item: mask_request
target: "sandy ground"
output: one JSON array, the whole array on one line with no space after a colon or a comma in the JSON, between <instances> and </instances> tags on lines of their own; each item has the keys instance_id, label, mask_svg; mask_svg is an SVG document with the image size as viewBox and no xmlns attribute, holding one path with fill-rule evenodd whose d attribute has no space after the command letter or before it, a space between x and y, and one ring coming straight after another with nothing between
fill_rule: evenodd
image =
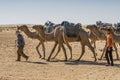
<instances>
[{"instance_id":1,"label":"sandy ground","mask_svg":"<svg viewBox=\"0 0 120 80\"><path fill-rule=\"evenodd\" d=\"M66 62L62 61L64 60L64 55L62 49L61 51L55 60L53 60L50 62L48 62L39 58L37 53L35 49L36 45L40 42L38 40L34 40L30 39L24 35L26 43L26 45L24 51L29 57L29 61L28 59L27 63L23 57L21 62L17 62L15 61L17 56L16 52L17 48L15 46L15 31L8 31L4 32L0 32L0 80L120 80L120 60L115 60L116 56L115 57L115 52L113 52L114 56L114 60L115 66L105 66L106 62L106 60L104 59L100 61L94 62L93 54L92 53L89 49L90 48L86 47L85 55L82 57L81 61L77 62L73 61L76 60L80 55L81 49L80 42L70 43L73 49L73 60L70 60ZM49 55L54 43L52 42L47 42L45 43L46 49L46 59L48 56ZM102 52L100 51L104 46L104 42L99 42L101 41L97 42L97 49L96 51L98 54L97 58L99 58ZM66 46L68 58L70 57L70 54L68 49ZM41 54L43 53L41 48L40 46L40 50ZM120 50L118 50L119 52L120 54ZM118 48L120 48L119 45Z\"/></svg>"}]
</instances>

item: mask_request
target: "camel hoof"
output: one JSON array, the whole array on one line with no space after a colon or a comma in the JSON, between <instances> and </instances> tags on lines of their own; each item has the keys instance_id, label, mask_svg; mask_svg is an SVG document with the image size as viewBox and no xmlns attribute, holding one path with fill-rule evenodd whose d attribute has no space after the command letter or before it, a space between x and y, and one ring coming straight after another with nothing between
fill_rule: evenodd
<instances>
[{"instance_id":1,"label":"camel hoof","mask_svg":"<svg viewBox=\"0 0 120 80\"><path fill-rule=\"evenodd\" d=\"M39 58L43 57L41 56L40 54Z\"/></svg>"},{"instance_id":2,"label":"camel hoof","mask_svg":"<svg viewBox=\"0 0 120 80\"><path fill-rule=\"evenodd\" d=\"M100 60L102 60L102 58L97 59Z\"/></svg>"},{"instance_id":3,"label":"camel hoof","mask_svg":"<svg viewBox=\"0 0 120 80\"><path fill-rule=\"evenodd\" d=\"M78 59L76 60L74 60L78 62L80 60Z\"/></svg>"},{"instance_id":4,"label":"camel hoof","mask_svg":"<svg viewBox=\"0 0 120 80\"><path fill-rule=\"evenodd\" d=\"M54 59L55 59L55 57L51 58Z\"/></svg>"},{"instance_id":5,"label":"camel hoof","mask_svg":"<svg viewBox=\"0 0 120 80\"><path fill-rule=\"evenodd\" d=\"M93 61L96 62L98 60L96 59Z\"/></svg>"},{"instance_id":6,"label":"camel hoof","mask_svg":"<svg viewBox=\"0 0 120 80\"><path fill-rule=\"evenodd\" d=\"M45 60L45 57L40 58L43 59Z\"/></svg>"},{"instance_id":7,"label":"camel hoof","mask_svg":"<svg viewBox=\"0 0 120 80\"><path fill-rule=\"evenodd\" d=\"M47 61L50 61L50 59L47 59Z\"/></svg>"}]
</instances>

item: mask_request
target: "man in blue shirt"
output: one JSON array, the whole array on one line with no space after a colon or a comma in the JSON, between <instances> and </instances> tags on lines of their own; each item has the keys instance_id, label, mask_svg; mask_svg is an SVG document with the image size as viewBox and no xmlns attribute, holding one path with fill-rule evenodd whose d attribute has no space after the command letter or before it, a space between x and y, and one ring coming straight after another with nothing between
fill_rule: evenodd
<instances>
[{"instance_id":1,"label":"man in blue shirt","mask_svg":"<svg viewBox=\"0 0 120 80\"><path fill-rule=\"evenodd\" d=\"M24 48L25 42L23 37L17 29L16 33L17 39L17 48L18 46L17 55L17 60L15 61L21 61L21 56L25 58L27 62L28 58L28 56L24 54L23 50Z\"/></svg>"}]
</instances>

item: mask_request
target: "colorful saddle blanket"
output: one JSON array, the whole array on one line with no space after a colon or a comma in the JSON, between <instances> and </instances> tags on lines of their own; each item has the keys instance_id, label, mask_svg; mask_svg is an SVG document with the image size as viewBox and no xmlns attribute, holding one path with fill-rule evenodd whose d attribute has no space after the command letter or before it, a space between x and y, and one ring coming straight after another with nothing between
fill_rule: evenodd
<instances>
[{"instance_id":1,"label":"colorful saddle blanket","mask_svg":"<svg viewBox=\"0 0 120 80\"><path fill-rule=\"evenodd\" d=\"M77 37L77 36L79 32L79 28L80 30L81 24L79 23L77 24L71 23L67 21L63 21L61 24L61 26L63 26L65 32L68 37Z\"/></svg>"}]
</instances>

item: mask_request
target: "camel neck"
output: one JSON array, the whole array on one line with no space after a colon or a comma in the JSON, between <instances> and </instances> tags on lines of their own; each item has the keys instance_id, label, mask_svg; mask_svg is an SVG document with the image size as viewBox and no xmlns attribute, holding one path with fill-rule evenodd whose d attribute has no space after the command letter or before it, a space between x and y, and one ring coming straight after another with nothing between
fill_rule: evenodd
<instances>
[{"instance_id":1,"label":"camel neck","mask_svg":"<svg viewBox=\"0 0 120 80\"><path fill-rule=\"evenodd\" d=\"M96 33L97 37L99 37L101 39L105 38L105 36L103 32L97 29L95 30L97 31L93 31L95 35Z\"/></svg>"},{"instance_id":2,"label":"camel neck","mask_svg":"<svg viewBox=\"0 0 120 80\"><path fill-rule=\"evenodd\" d=\"M33 36L31 35L33 35L31 31L30 33L30 31L27 27L24 32L28 37L33 38Z\"/></svg>"},{"instance_id":3,"label":"camel neck","mask_svg":"<svg viewBox=\"0 0 120 80\"><path fill-rule=\"evenodd\" d=\"M53 41L51 40L55 39L56 36L60 34L59 28L55 28L52 32L48 33L43 30L38 30L39 34L39 35L41 38L42 39L49 41Z\"/></svg>"},{"instance_id":4,"label":"camel neck","mask_svg":"<svg viewBox=\"0 0 120 80\"><path fill-rule=\"evenodd\" d=\"M98 29L96 31L92 31L98 36L100 36L100 31Z\"/></svg>"},{"instance_id":5,"label":"camel neck","mask_svg":"<svg viewBox=\"0 0 120 80\"><path fill-rule=\"evenodd\" d=\"M53 40L54 39L60 34L59 27L55 28L52 32L49 33L45 32L45 39L49 41Z\"/></svg>"},{"instance_id":6,"label":"camel neck","mask_svg":"<svg viewBox=\"0 0 120 80\"><path fill-rule=\"evenodd\" d=\"M54 33L48 33L44 31L37 31L39 32L39 36L42 40L46 40L49 41L54 38Z\"/></svg>"}]
</instances>

